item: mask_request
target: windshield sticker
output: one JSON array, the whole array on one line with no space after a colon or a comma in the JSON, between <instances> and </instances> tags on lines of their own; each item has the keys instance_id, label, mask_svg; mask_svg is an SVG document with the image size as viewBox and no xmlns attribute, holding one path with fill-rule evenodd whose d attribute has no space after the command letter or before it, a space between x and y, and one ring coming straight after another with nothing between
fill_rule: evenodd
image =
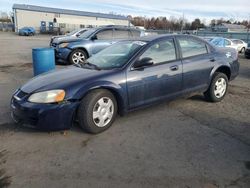
<instances>
[{"instance_id":1,"label":"windshield sticker","mask_svg":"<svg viewBox=\"0 0 250 188\"><path fill-rule=\"evenodd\" d=\"M133 44L136 44L142 46L146 44L146 42L138 41L134 41Z\"/></svg>"}]
</instances>

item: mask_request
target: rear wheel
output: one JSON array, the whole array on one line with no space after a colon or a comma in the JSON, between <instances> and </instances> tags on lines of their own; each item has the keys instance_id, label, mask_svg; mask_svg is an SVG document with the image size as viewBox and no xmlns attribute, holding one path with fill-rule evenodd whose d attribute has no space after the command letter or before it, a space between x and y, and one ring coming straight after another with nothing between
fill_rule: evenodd
<instances>
[{"instance_id":1,"label":"rear wheel","mask_svg":"<svg viewBox=\"0 0 250 188\"><path fill-rule=\"evenodd\" d=\"M85 51L80 49L75 49L75 51L74 49L72 53L71 53L69 58L70 64L74 64L85 63L83 62L87 59L87 55Z\"/></svg>"},{"instance_id":2,"label":"rear wheel","mask_svg":"<svg viewBox=\"0 0 250 188\"><path fill-rule=\"evenodd\" d=\"M82 100L79 109L78 107L77 117L79 121L80 126L85 130L90 133L92 133L96 134L104 131L109 128L112 124L116 116L117 112L117 103L115 98L112 93L111 93L107 90L99 89L94 91L93 91L85 96Z\"/></svg>"},{"instance_id":3,"label":"rear wheel","mask_svg":"<svg viewBox=\"0 0 250 188\"><path fill-rule=\"evenodd\" d=\"M220 102L225 96L227 91L228 85L228 79L226 75L224 73L216 72L208 89L204 94L206 99L209 101L214 102Z\"/></svg>"}]
</instances>

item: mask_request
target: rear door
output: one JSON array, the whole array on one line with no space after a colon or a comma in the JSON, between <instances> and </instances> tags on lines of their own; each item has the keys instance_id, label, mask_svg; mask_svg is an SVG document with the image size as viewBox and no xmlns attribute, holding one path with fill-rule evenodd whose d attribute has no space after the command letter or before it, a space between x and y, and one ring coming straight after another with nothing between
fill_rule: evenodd
<instances>
[{"instance_id":1,"label":"rear door","mask_svg":"<svg viewBox=\"0 0 250 188\"><path fill-rule=\"evenodd\" d=\"M207 88L210 81L210 74L215 64L216 59L214 55L209 49L208 45L203 41L193 37L187 36L178 36L177 39L179 46L181 54L183 66L183 90L184 92L195 91L201 89Z\"/></svg>"},{"instance_id":2,"label":"rear door","mask_svg":"<svg viewBox=\"0 0 250 188\"><path fill-rule=\"evenodd\" d=\"M177 94L181 91L182 81L182 65L181 60L178 60L175 45L174 38L170 38L168 39L161 40L152 44L139 56L137 60L145 58L151 58L154 64L150 66L144 68L134 69L133 66L127 72L127 83L129 103L129 108L135 108L139 106L148 104L165 98L173 96Z\"/></svg>"},{"instance_id":3,"label":"rear door","mask_svg":"<svg viewBox=\"0 0 250 188\"><path fill-rule=\"evenodd\" d=\"M116 28L114 30L113 36L114 42L116 42L123 39L129 39L130 37L130 33L128 29Z\"/></svg>"},{"instance_id":4,"label":"rear door","mask_svg":"<svg viewBox=\"0 0 250 188\"><path fill-rule=\"evenodd\" d=\"M109 29L104 29L96 33L96 39L92 40L92 43L90 47L92 52L92 54L96 54L97 53L101 50L109 46L113 43L113 29L111 28L107 28Z\"/></svg>"}]
</instances>

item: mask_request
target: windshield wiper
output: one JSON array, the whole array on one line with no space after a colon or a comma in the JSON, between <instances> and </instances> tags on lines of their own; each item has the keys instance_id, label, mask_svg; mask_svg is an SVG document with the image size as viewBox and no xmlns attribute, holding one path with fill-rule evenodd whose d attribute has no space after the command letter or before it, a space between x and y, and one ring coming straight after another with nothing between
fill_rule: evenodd
<instances>
[{"instance_id":1,"label":"windshield wiper","mask_svg":"<svg viewBox=\"0 0 250 188\"><path fill-rule=\"evenodd\" d=\"M102 69L98 66L94 64L90 63L87 61L86 60L84 64L86 64L93 67L97 70L101 70Z\"/></svg>"},{"instance_id":2,"label":"windshield wiper","mask_svg":"<svg viewBox=\"0 0 250 188\"><path fill-rule=\"evenodd\" d=\"M86 67L86 65L90 67L92 67L97 70L101 70L102 69L98 66L94 64L90 63L89 62L85 60L83 63L76 64L76 66L81 67L81 68Z\"/></svg>"}]
</instances>

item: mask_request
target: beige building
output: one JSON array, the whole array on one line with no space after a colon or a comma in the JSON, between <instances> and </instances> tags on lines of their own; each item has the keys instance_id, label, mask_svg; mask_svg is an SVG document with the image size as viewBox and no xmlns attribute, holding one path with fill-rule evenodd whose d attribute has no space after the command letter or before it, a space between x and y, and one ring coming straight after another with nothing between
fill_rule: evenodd
<instances>
[{"instance_id":1,"label":"beige building","mask_svg":"<svg viewBox=\"0 0 250 188\"><path fill-rule=\"evenodd\" d=\"M122 25L129 26L130 24L129 20L125 16L106 14L81 11L64 9L45 7L30 5L18 4L14 4L13 6L15 29L17 33L19 29L23 27L34 27L38 33L40 31L45 32L54 30L60 28L60 30L66 32L71 31L75 29L89 27L94 27L104 25Z\"/></svg>"}]
</instances>

